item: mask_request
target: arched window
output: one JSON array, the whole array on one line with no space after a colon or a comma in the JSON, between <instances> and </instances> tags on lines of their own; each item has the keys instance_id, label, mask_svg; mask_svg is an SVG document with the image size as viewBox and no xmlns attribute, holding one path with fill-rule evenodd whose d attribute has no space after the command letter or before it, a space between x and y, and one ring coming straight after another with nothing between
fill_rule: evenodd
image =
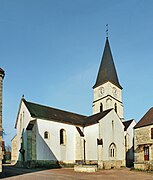
<instances>
[{"instance_id":1,"label":"arched window","mask_svg":"<svg viewBox=\"0 0 153 180\"><path fill-rule=\"evenodd\" d=\"M114 143L112 143L109 148L109 154L111 158L117 157L116 156L116 147Z\"/></svg>"},{"instance_id":2,"label":"arched window","mask_svg":"<svg viewBox=\"0 0 153 180\"><path fill-rule=\"evenodd\" d=\"M49 133L50 132L46 131L44 133L44 139L49 139Z\"/></svg>"},{"instance_id":3,"label":"arched window","mask_svg":"<svg viewBox=\"0 0 153 180\"><path fill-rule=\"evenodd\" d=\"M117 114L117 104L115 102L114 109L115 107L115 111Z\"/></svg>"},{"instance_id":4,"label":"arched window","mask_svg":"<svg viewBox=\"0 0 153 180\"><path fill-rule=\"evenodd\" d=\"M103 112L103 105L104 104L100 103L100 112Z\"/></svg>"},{"instance_id":5,"label":"arched window","mask_svg":"<svg viewBox=\"0 0 153 180\"><path fill-rule=\"evenodd\" d=\"M60 132L60 144L61 144L65 145L66 143L66 131L63 129L61 129Z\"/></svg>"}]
</instances>

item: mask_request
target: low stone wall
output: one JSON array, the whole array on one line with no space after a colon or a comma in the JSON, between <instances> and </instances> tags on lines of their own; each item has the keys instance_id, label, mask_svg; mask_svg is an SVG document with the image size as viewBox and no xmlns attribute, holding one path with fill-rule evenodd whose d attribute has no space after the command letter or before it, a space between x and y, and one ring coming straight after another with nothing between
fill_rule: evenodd
<instances>
[{"instance_id":1,"label":"low stone wall","mask_svg":"<svg viewBox=\"0 0 153 180\"><path fill-rule=\"evenodd\" d=\"M118 169L122 167L122 161L118 160L119 161L98 161L98 168L101 169L109 169L114 168Z\"/></svg>"},{"instance_id":2,"label":"low stone wall","mask_svg":"<svg viewBox=\"0 0 153 180\"><path fill-rule=\"evenodd\" d=\"M41 167L48 168L59 168L61 167L59 163L57 162L59 161L45 160L32 160L28 161L24 161L26 162L20 161L16 161L18 162L14 165L18 167L35 168Z\"/></svg>"},{"instance_id":3,"label":"low stone wall","mask_svg":"<svg viewBox=\"0 0 153 180\"><path fill-rule=\"evenodd\" d=\"M86 160L86 164L91 165L97 165L98 163L98 161L96 160Z\"/></svg>"},{"instance_id":4,"label":"low stone wall","mask_svg":"<svg viewBox=\"0 0 153 180\"><path fill-rule=\"evenodd\" d=\"M94 166L92 167L97 167L99 169L106 169L117 168L121 168L122 166L122 161L95 161L97 160L93 161L86 161L86 164L82 164L85 163L80 161L75 163L72 161L61 161L45 160L30 160L28 161L24 161L26 162L21 161L17 161L16 166L19 167L35 168L40 167L48 168L52 168L69 167L74 167L75 165L76 169L78 166L78 168L82 166L90 167ZM85 171L86 173L86 170Z\"/></svg>"},{"instance_id":5,"label":"low stone wall","mask_svg":"<svg viewBox=\"0 0 153 180\"><path fill-rule=\"evenodd\" d=\"M75 165L74 167L74 171L79 172L86 172L91 173L92 172L96 172L98 168L97 169L97 165Z\"/></svg>"},{"instance_id":6,"label":"low stone wall","mask_svg":"<svg viewBox=\"0 0 153 180\"><path fill-rule=\"evenodd\" d=\"M109 169L114 168L118 169L122 167L123 166L123 162L121 160L115 161L116 160L112 161L101 161L93 160L89 161L90 160L86 161L86 165L97 165L98 167L98 169Z\"/></svg>"},{"instance_id":7,"label":"low stone wall","mask_svg":"<svg viewBox=\"0 0 153 180\"><path fill-rule=\"evenodd\" d=\"M152 171L153 171L153 161L149 162L138 162L136 163L135 161L134 165L134 168L139 170Z\"/></svg>"}]
</instances>

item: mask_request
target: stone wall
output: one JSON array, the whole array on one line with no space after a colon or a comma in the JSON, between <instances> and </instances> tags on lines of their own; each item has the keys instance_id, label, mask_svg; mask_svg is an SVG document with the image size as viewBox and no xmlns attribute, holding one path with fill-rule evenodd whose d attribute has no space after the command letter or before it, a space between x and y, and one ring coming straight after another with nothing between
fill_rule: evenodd
<instances>
[{"instance_id":1,"label":"stone wall","mask_svg":"<svg viewBox=\"0 0 153 180\"><path fill-rule=\"evenodd\" d=\"M14 163L16 162L18 157L16 156L18 155L17 150L17 137L16 134L12 140L12 147L11 158L11 162Z\"/></svg>"},{"instance_id":2,"label":"stone wall","mask_svg":"<svg viewBox=\"0 0 153 180\"><path fill-rule=\"evenodd\" d=\"M49 168L54 168L69 167L73 167L77 164L78 166L78 164L73 162L74 161L64 161L48 160L29 160L24 162L22 161L18 161L16 164L17 167L21 167L34 168L40 167ZM113 168L118 169L122 167L123 163L123 162L119 160L117 161L100 161L94 160L96 161L86 161L86 164L84 165L91 166L95 165L99 168L97 169L111 169Z\"/></svg>"},{"instance_id":3,"label":"stone wall","mask_svg":"<svg viewBox=\"0 0 153 180\"><path fill-rule=\"evenodd\" d=\"M135 169L149 171L153 171L153 162L143 162L141 163L135 163L134 166Z\"/></svg>"},{"instance_id":4,"label":"stone wall","mask_svg":"<svg viewBox=\"0 0 153 180\"><path fill-rule=\"evenodd\" d=\"M105 169L118 168L116 169L123 167L124 165L124 161L118 160L107 161L97 160L99 161L95 160L96 161L92 160L94 161L86 161L86 164L89 165L94 165L98 164L98 169Z\"/></svg>"},{"instance_id":5,"label":"stone wall","mask_svg":"<svg viewBox=\"0 0 153 180\"><path fill-rule=\"evenodd\" d=\"M31 130L27 130L27 161L36 160L36 124L34 124L32 129Z\"/></svg>"},{"instance_id":6,"label":"stone wall","mask_svg":"<svg viewBox=\"0 0 153 180\"><path fill-rule=\"evenodd\" d=\"M151 143L149 144L153 144L153 139L151 139L151 128L153 128L153 125L149 125L151 126L147 126L135 129L134 131L135 139L135 145L147 144Z\"/></svg>"},{"instance_id":7,"label":"stone wall","mask_svg":"<svg viewBox=\"0 0 153 180\"><path fill-rule=\"evenodd\" d=\"M153 128L153 125L149 125L151 126L147 126L135 129L134 132L134 136L135 134L134 139L134 168L139 169L145 170L149 168L152 168L153 156L153 139L151 139L151 128ZM145 161L144 158L144 147L146 147L146 145L149 149L149 161Z\"/></svg>"},{"instance_id":8,"label":"stone wall","mask_svg":"<svg viewBox=\"0 0 153 180\"><path fill-rule=\"evenodd\" d=\"M49 160L30 160L26 161L22 162L24 161L17 161L16 165L14 166L19 167L34 168L42 167L45 168L57 168L61 167L59 163L57 161Z\"/></svg>"}]
</instances>

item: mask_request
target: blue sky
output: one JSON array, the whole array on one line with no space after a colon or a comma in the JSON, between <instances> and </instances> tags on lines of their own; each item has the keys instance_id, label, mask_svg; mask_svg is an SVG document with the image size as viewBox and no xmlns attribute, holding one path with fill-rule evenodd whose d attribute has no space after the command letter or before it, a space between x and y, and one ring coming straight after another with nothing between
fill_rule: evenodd
<instances>
[{"instance_id":1,"label":"blue sky","mask_svg":"<svg viewBox=\"0 0 153 180\"><path fill-rule=\"evenodd\" d=\"M20 99L24 93L26 100L86 115L92 115L92 110L93 92L92 87L95 82L104 47L106 35L105 31L107 23L109 26L109 39L113 56L118 74L120 82L123 88L123 98L125 119L129 119L133 118L138 121L153 104L153 85L152 81L153 73L153 12L152 10L153 4L152 0L86 0L12 0L0 0L0 67L4 69L6 73L3 84L3 127L7 135L4 137L6 144L10 144L11 138L15 135L15 131L14 127L18 110Z\"/></svg>"}]
</instances>

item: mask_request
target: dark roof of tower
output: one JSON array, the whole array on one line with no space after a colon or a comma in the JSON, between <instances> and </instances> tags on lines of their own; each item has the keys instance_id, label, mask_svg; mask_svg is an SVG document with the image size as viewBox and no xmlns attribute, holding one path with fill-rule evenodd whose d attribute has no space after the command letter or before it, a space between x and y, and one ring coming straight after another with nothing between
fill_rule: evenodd
<instances>
[{"instance_id":1,"label":"dark roof of tower","mask_svg":"<svg viewBox=\"0 0 153 180\"><path fill-rule=\"evenodd\" d=\"M98 73L97 79L95 85L92 87L94 88L105 83L109 81L111 82L117 86L122 89L122 88L119 82L115 66L112 55L108 39L108 38L107 36L105 46L101 62L100 67Z\"/></svg>"},{"instance_id":2,"label":"dark roof of tower","mask_svg":"<svg viewBox=\"0 0 153 180\"><path fill-rule=\"evenodd\" d=\"M148 111L140 120L136 125L134 128L138 128L150 125L153 125L153 107L148 110Z\"/></svg>"}]
</instances>

